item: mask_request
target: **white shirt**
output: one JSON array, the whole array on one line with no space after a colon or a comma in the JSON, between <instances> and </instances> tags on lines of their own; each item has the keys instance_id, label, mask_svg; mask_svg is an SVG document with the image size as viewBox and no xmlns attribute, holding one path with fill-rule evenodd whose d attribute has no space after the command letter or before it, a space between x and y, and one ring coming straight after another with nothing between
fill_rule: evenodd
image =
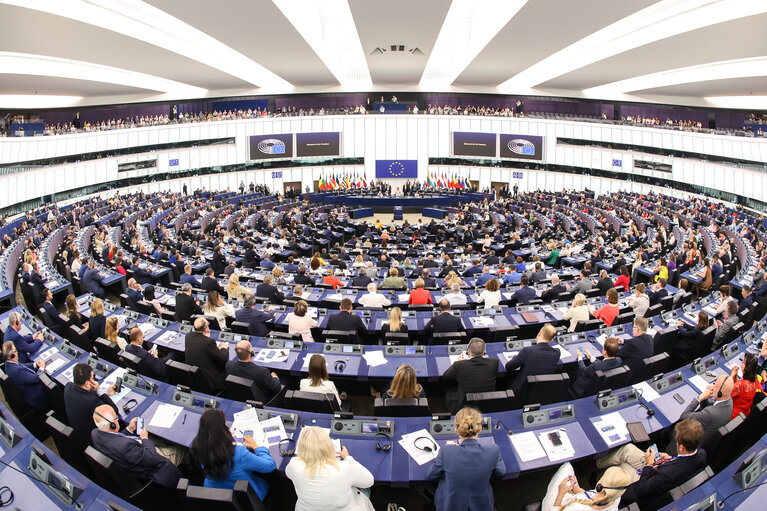
<instances>
[{"instance_id":1,"label":"white shirt","mask_svg":"<svg viewBox=\"0 0 767 511\"><path fill-rule=\"evenodd\" d=\"M501 298L501 294L500 291L489 291L486 289L479 294L477 301L479 304L484 302L484 306L486 309L498 306Z\"/></svg>"},{"instance_id":2,"label":"white shirt","mask_svg":"<svg viewBox=\"0 0 767 511\"><path fill-rule=\"evenodd\" d=\"M463 305L467 303L467 298L465 294L459 291L460 292L452 292L447 294L442 297L446 300L452 305L450 306L457 305Z\"/></svg>"},{"instance_id":3,"label":"white shirt","mask_svg":"<svg viewBox=\"0 0 767 511\"><path fill-rule=\"evenodd\" d=\"M295 511L363 511L368 508L359 503L356 488L367 488L372 486L374 482L374 476L351 456L347 456L345 460L338 460L338 469L331 466L324 467L312 478L304 472L304 462L298 458L291 459L286 468L286 476L293 482L298 499L295 507Z\"/></svg>"},{"instance_id":4,"label":"white shirt","mask_svg":"<svg viewBox=\"0 0 767 511\"><path fill-rule=\"evenodd\" d=\"M361 296L358 301L363 307L382 307L391 305L391 301L381 294L382 293L368 293Z\"/></svg>"},{"instance_id":5,"label":"white shirt","mask_svg":"<svg viewBox=\"0 0 767 511\"><path fill-rule=\"evenodd\" d=\"M299 390L301 391L318 393L322 394L326 394L330 393L335 395L338 402L340 406L341 401L340 397L334 383L329 380L324 380L321 385L317 386L312 386L310 378L305 378L300 381L300 385Z\"/></svg>"}]
</instances>

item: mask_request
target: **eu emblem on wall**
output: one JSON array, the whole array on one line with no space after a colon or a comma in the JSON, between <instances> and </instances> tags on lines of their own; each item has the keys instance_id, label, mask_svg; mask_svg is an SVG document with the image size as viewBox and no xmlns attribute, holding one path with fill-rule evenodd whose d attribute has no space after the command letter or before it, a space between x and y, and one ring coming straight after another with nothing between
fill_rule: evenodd
<instances>
[{"instance_id":1,"label":"eu emblem on wall","mask_svg":"<svg viewBox=\"0 0 767 511\"><path fill-rule=\"evenodd\" d=\"M418 178L417 160L376 160L376 178Z\"/></svg>"}]
</instances>

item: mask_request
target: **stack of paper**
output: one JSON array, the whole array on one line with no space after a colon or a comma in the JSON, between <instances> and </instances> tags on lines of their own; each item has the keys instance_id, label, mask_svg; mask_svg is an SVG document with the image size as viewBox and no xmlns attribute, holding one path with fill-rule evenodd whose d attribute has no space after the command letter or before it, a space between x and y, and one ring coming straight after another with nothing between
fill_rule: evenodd
<instances>
[{"instance_id":1,"label":"stack of paper","mask_svg":"<svg viewBox=\"0 0 767 511\"><path fill-rule=\"evenodd\" d=\"M255 408L248 408L244 410L233 414L234 419L230 428L230 430L236 441L241 441L244 436L250 436L254 438L254 432L261 429L260 422L257 412Z\"/></svg>"},{"instance_id":2,"label":"stack of paper","mask_svg":"<svg viewBox=\"0 0 767 511\"><path fill-rule=\"evenodd\" d=\"M410 295L409 293L405 294L401 294L397 295L398 300L400 303L404 303L409 301Z\"/></svg>"},{"instance_id":3,"label":"stack of paper","mask_svg":"<svg viewBox=\"0 0 767 511\"><path fill-rule=\"evenodd\" d=\"M565 430L563 429L549 431L538 434L539 439L550 461L558 461L574 457L575 453L574 449Z\"/></svg>"},{"instance_id":4,"label":"stack of paper","mask_svg":"<svg viewBox=\"0 0 767 511\"><path fill-rule=\"evenodd\" d=\"M633 385L633 388L637 390L641 395L644 400L650 402L660 397L660 395L646 382L642 382Z\"/></svg>"},{"instance_id":5,"label":"stack of paper","mask_svg":"<svg viewBox=\"0 0 767 511\"><path fill-rule=\"evenodd\" d=\"M375 367L386 364L388 362L384 355L382 351L378 350L372 351L367 351L362 355L366 362L369 367Z\"/></svg>"},{"instance_id":6,"label":"stack of paper","mask_svg":"<svg viewBox=\"0 0 767 511\"><path fill-rule=\"evenodd\" d=\"M157 329L155 326L149 323L143 323L138 326L138 327L142 332L145 339L149 337L154 334Z\"/></svg>"},{"instance_id":7,"label":"stack of paper","mask_svg":"<svg viewBox=\"0 0 767 511\"><path fill-rule=\"evenodd\" d=\"M509 437L514 448L521 462L526 462L546 456L546 453L543 449L534 432L525 432L523 433L515 434Z\"/></svg>"},{"instance_id":8,"label":"stack of paper","mask_svg":"<svg viewBox=\"0 0 767 511\"><path fill-rule=\"evenodd\" d=\"M492 327L495 323L493 318L485 316L477 316L470 319L475 327Z\"/></svg>"},{"instance_id":9,"label":"stack of paper","mask_svg":"<svg viewBox=\"0 0 767 511\"><path fill-rule=\"evenodd\" d=\"M507 363L516 356L519 352L518 351L514 351L512 352L503 352L499 354L499 357L504 365Z\"/></svg>"},{"instance_id":10,"label":"stack of paper","mask_svg":"<svg viewBox=\"0 0 767 511\"><path fill-rule=\"evenodd\" d=\"M325 297L326 300L339 301L343 299L343 295L340 293L335 293Z\"/></svg>"},{"instance_id":11,"label":"stack of paper","mask_svg":"<svg viewBox=\"0 0 767 511\"><path fill-rule=\"evenodd\" d=\"M66 359L62 358L57 358L51 362L46 364L45 369L45 373L51 374L61 367L66 364Z\"/></svg>"},{"instance_id":12,"label":"stack of paper","mask_svg":"<svg viewBox=\"0 0 767 511\"><path fill-rule=\"evenodd\" d=\"M419 465L423 465L435 459L439 452L439 447L434 439L426 429L422 429L417 431L403 435L399 441L399 443L406 451L415 462ZM433 449L430 451L424 450L424 446ZM416 448L416 439L418 446Z\"/></svg>"},{"instance_id":13,"label":"stack of paper","mask_svg":"<svg viewBox=\"0 0 767 511\"><path fill-rule=\"evenodd\" d=\"M449 355L449 357L451 364L455 363L455 362L460 360L464 360L467 358L462 354L458 354L454 355Z\"/></svg>"},{"instance_id":14,"label":"stack of paper","mask_svg":"<svg viewBox=\"0 0 767 511\"><path fill-rule=\"evenodd\" d=\"M608 446L612 446L628 438L629 434L626 425L625 421L618 411L599 417L592 423L597 431Z\"/></svg>"},{"instance_id":15,"label":"stack of paper","mask_svg":"<svg viewBox=\"0 0 767 511\"><path fill-rule=\"evenodd\" d=\"M555 343L555 347L560 351L560 360L567 357L571 356L571 353L566 349L560 345Z\"/></svg>"},{"instance_id":16,"label":"stack of paper","mask_svg":"<svg viewBox=\"0 0 767 511\"><path fill-rule=\"evenodd\" d=\"M705 391L709 384L701 375L695 375L688 380L689 383L693 385L701 392Z\"/></svg>"},{"instance_id":17,"label":"stack of paper","mask_svg":"<svg viewBox=\"0 0 767 511\"><path fill-rule=\"evenodd\" d=\"M152 341L156 344L160 344L166 346L172 344L175 339L179 335L178 332L171 331L167 331L161 335L156 339Z\"/></svg>"},{"instance_id":18,"label":"stack of paper","mask_svg":"<svg viewBox=\"0 0 767 511\"><path fill-rule=\"evenodd\" d=\"M163 403L158 406L152 418L149 423L149 426L160 428L168 428L172 427L182 410L182 407L171 404Z\"/></svg>"}]
</instances>

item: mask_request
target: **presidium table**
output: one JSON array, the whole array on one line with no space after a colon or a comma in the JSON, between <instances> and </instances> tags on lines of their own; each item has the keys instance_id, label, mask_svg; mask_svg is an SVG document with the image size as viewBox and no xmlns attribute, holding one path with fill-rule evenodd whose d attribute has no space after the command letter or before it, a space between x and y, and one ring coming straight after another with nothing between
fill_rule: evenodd
<instances>
[{"instance_id":1,"label":"presidium table","mask_svg":"<svg viewBox=\"0 0 767 511\"><path fill-rule=\"evenodd\" d=\"M426 193L418 196L378 196L360 191L351 193L343 192L318 193L304 194L304 199L333 206L345 205L351 210L350 214L352 218L357 219L372 216L376 213L419 213L432 218L442 219L448 212L448 208L454 208L466 203L483 201L487 195L481 193L467 192L468 193L456 192Z\"/></svg>"}]
</instances>

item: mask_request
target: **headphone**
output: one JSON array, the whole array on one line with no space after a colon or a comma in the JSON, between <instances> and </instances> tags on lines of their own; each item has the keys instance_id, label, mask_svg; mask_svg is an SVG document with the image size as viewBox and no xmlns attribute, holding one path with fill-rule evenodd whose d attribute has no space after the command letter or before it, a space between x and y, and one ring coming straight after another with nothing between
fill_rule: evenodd
<instances>
[{"instance_id":1,"label":"headphone","mask_svg":"<svg viewBox=\"0 0 767 511\"><path fill-rule=\"evenodd\" d=\"M126 415L130 413L136 407L138 403L136 399L132 398L125 403L125 404L122 408L123 411Z\"/></svg>"},{"instance_id":2,"label":"headphone","mask_svg":"<svg viewBox=\"0 0 767 511\"><path fill-rule=\"evenodd\" d=\"M427 452L435 453L438 449L438 445L430 437L424 436L420 436L415 439L413 443L414 447L422 451ZM424 440L428 445L419 446L418 443L419 440Z\"/></svg>"},{"instance_id":3,"label":"headphone","mask_svg":"<svg viewBox=\"0 0 767 511\"><path fill-rule=\"evenodd\" d=\"M377 432L374 436L376 447L376 451L381 451L386 452L391 449L392 439L389 435L383 432ZM378 441L379 436L385 438L385 445L383 445Z\"/></svg>"},{"instance_id":4,"label":"headphone","mask_svg":"<svg viewBox=\"0 0 767 511\"><path fill-rule=\"evenodd\" d=\"M723 396L722 389L727 380L730 376L728 373L720 386L718 391L717 392L717 398L721 398Z\"/></svg>"},{"instance_id":5,"label":"headphone","mask_svg":"<svg viewBox=\"0 0 767 511\"><path fill-rule=\"evenodd\" d=\"M119 426L116 422L117 420L113 421L105 417L98 412L94 410L94 414L99 416L102 419L108 422L109 422L109 429L113 431L117 430Z\"/></svg>"},{"instance_id":6,"label":"headphone","mask_svg":"<svg viewBox=\"0 0 767 511\"><path fill-rule=\"evenodd\" d=\"M296 443L292 438L286 438L279 441L278 445L280 456L284 457L291 456L295 455ZM292 444L292 447L288 447L283 450L283 443L288 445Z\"/></svg>"},{"instance_id":7,"label":"headphone","mask_svg":"<svg viewBox=\"0 0 767 511\"><path fill-rule=\"evenodd\" d=\"M598 493L602 492L602 491L607 489L614 490L625 490L629 487L628 486L624 486L614 487L603 486L603 485L598 483L595 488L595 491Z\"/></svg>"},{"instance_id":8,"label":"headphone","mask_svg":"<svg viewBox=\"0 0 767 511\"><path fill-rule=\"evenodd\" d=\"M334 368L336 372L341 373L343 372L346 366L346 362L342 360L336 360L334 364Z\"/></svg>"}]
</instances>

